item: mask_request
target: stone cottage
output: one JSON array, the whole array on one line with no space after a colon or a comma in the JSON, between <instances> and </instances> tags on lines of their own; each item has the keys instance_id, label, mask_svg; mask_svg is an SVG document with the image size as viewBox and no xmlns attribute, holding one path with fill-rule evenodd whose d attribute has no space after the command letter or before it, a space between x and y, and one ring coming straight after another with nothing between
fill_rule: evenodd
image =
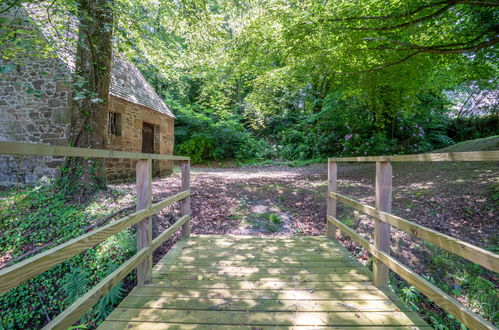
<instances>
[{"instance_id":1,"label":"stone cottage","mask_svg":"<svg viewBox=\"0 0 499 330\"><path fill-rule=\"evenodd\" d=\"M0 54L0 133L0 141L48 144L55 145L67 145L73 95L71 87L71 74L74 70L74 46L60 45L51 56L26 56L21 60L4 60ZM118 56L113 56L109 99L108 134L108 149L153 153L172 154L174 143L174 115L135 66ZM64 159L51 157L26 157L0 156L0 185L36 183L42 176L55 177ZM57 46L57 41L51 39L53 32L44 26L35 24L47 13L42 7L23 7L21 12L23 28L28 24L31 29ZM132 178L135 173L135 161L126 159L106 161L107 175L110 180ZM171 172L171 163L167 161L153 161L153 172L156 177Z\"/></svg>"}]
</instances>

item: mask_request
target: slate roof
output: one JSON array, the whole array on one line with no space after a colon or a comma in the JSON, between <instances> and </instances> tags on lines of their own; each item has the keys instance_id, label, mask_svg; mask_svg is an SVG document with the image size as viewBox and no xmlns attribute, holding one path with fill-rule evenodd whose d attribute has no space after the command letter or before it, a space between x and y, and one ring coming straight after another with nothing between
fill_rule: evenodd
<instances>
[{"instance_id":1,"label":"slate roof","mask_svg":"<svg viewBox=\"0 0 499 330\"><path fill-rule=\"evenodd\" d=\"M22 4L27 14L37 25L41 32L54 49L57 56L68 68L73 73L75 69L75 61L78 21L76 18L68 13L50 12L50 20L53 24L45 24L48 20L48 12L47 7L42 4L36 3ZM175 118L170 109L157 94L154 89L146 80L136 66L115 54L112 61L110 84L110 94L128 101L137 104L150 108L169 116ZM58 24L62 28L55 31L54 25Z\"/></svg>"},{"instance_id":2,"label":"slate roof","mask_svg":"<svg viewBox=\"0 0 499 330\"><path fill-rule=\"evenodd\" d=\"M126 100L155 110L165 114L171 117L175 117L171 111L157 94L153 88L145 79L136 66L118 57L114 57L112 65L111 73L110 94L122 98Z\"/></svg>"}]
</instances>

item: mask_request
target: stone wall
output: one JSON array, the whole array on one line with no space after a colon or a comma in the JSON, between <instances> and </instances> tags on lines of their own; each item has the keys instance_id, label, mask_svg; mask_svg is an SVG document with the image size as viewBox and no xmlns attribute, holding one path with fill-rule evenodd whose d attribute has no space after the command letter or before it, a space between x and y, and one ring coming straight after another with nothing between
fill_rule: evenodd
<instances>
[{"instance_id":1,"label":"stone wall","mask_svg":"<svg viewBox=\"0 0 499 330\"><path fill-rule=\"evenodd\" d=\"M9 67L8 71L0 76L0 141L62 145L66 143L70 120L71 91L68 83L69 75L64 64L58 58L38 58L30 57L23 65L16 65L0 60L0 66ZM0 185L25 184L33 184L42 176L54 177L58 173L57 169L62 162L62 158L44 157L28 157L0 156Z\"/></svg>"},{"instance_id":2,"label":"stone wall","mask_svg":"<svg viewBox=\"0 0 499 330\"><path fill-rule=\"evenodd\" d=\"M110 134L108 137L109 149L127 151L141 152L142 148L142 128L144 123L154 124L154 152L161 154L173 154L174 138L174 119L166 115L148 108L111 95L110 98L110 112L119 114L121 119L121 136ZM135 178L135 171L136 161L127 159L107 160L107 165L108 180L113 181L117 179ZM153 174L155 177L164 176L171 173L172 169L172 162L153 160Z\"/></svg>"},{"instance_id":3,"label":"stone wall","mask_svg":"<svg viewBox=\"0 0 499 330\"><path fill-rule=\"evenodd\" d=\"M15 62L0 59L0 121L0 141L57 145L66 145L69 132L72 96L70 84L71 80L71 68L59 57L37 57L38 51L33 51L32 55L16 56ZM122 136L108 135L108 149L140 152L142 145L142 122L155 125L154 134L154 153L173 154L173 118L144 106L129 102L124 99L110 95L110 111L122 114ZM42 177L54 178L59 174L58 169L65 159L58 157L0 156L0 185L34 184ZM131 160L108 160L108 180L131 178L135 176L135 162ZM153 161L154 174L162 176L171 172L172 163L164 161ZM39 30L32 25L29 20L21 19L19 23L21 28L31 30L35 36L41 37ZM11 17L10 13L3 13L0 17Z\"/></svg>"}]
</instances>

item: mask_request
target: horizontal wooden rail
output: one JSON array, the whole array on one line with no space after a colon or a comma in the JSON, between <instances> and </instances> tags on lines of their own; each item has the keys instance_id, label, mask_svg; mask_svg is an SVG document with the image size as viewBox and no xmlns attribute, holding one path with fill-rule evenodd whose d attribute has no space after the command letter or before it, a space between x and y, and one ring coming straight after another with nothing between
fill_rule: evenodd
<instances>
[{"instance_id":1,"label":"horizontal wooden rail","mask_svg":"<svg viewBox=\"0 0 499 330\"><path fill-rule=\"evenodd\" d=\"M189 196L191 191L187 190L170 197L162 201L152 205L150 208L135 212L127 216L93 231L70 240L57 246L0 271L0 293L7 291L60 263L100 243L111 236L137 223L143 219L156 213L164 208Z\"/></svg>"},{"instance_id":2,"label":"horizontal wooden rail","mask_svg":"<svg viewBox=\"0 0 499 330\"><path fill-rule=\"evenodd\" d=\"M138 159L172 160L185 161L189 160L189 157L185 157L161 154L155 154L121 151L111 150L93 149L69 147L48 145L7 142L0 142L0 154L13 155L51 156L72 157L103 158L115 158Z\"/></svg>"},{"instance_id":3,"label":"horizontal wooden rail","mask_svg":"<svg viewBox=\"0 0 499 330\"><path fill-rule=\"evenodd\" d=\"M389 224L414 236L432 243L441 248L493 271L499 272L499 255L468 243L425 227L389 213L380 211L371 206L363 204L353 199L335 192L330 192L329 197L373 217Z\"/></svg>"},{"instance_id":4,"label":"horizontal wooden rail","mask_svg":"<svg viewBox=\"0 0 499 330\"><path fill-rule=\"evenodd\" d=\"M388 161L397 162L428 162L451 161L499 161L499 151L479 151L475 152L461 152L439 153L418 154L410 155L379 156L355 157L329 158L329 162L384 162Z\"/></svg>"},{"instance_id":5,"label":"horizontal wooden rail","mask_svg":"<svg viewBox=\"0 0 499 330\"><path fill-rule=\"evenodd\" d=\"M66 329L81 318L88 310L98 302L100 298L108 292L123 279L147 257L150 255L152 250L149 248L143 248L100 282L88 292L78 299L68 308L49 323L42 329Z\"/></svg>"},{"instance_id":6,"label":"horizontal wooden rail","mask_svg":"<svg viewBox=\"0 0 499 330\"><path fill-rule=\"evenodd\" d=\"M409 283L414 286L443 309L457 317L462 322L471 329L496 329L493 325L471 311L456 300L404 265L386 253L377 249L365 239L337 219L331 216L327 216L328 221L332 223L353 240L363 247L377 259L383 263Z\"/></svg>"},{"instance_id":7,"label":"horizontal wooden rail","mask_svg":"<svg viewBox=\"0 0 499 330\"><path fill-rule=\"evenodd\" d=\"M152 242L151 247L152 245L152 251L156 250L159 246L164 243L165 240L172 236L175 231L177 230L184 224L190 220L190 215L184 215L182 217L166 230L155 238Z\"/></svg>"}]
</instances>

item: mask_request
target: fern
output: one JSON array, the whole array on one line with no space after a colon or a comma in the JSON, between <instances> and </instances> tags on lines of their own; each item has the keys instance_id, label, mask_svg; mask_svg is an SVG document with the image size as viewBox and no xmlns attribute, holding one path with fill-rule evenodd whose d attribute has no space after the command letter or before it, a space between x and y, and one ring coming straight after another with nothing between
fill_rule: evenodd
<instances>
[{"instance_id":1,"label":"fern","mask_svg":"<svg viewBox=\"0 0 499 330\"><path fill-rule=\"evenodd\" d=\"M98 319L103 320L107 317L112 310L114 306L120 302L123 297L124 290L123 286L123 282L120 282L112 288L108 293L101 298L97 306L96 315ZM106 273L106 276L112 273L119 266L115 264L110 264L108 269Z\"/></svg>"},{"instance_id":2,"label":"fern","mask_svg":"<svg viewBox=\"0 0 499 330\"><path fill-rule=\"evenodd\" d=\"M123 286L123 282L120 282L115 286L105 295L100 299L97 309L97 319L104 320L107 316L113 309L114 306L120 302L123 296L124 289Z\"/></svg>"},{"instance_id":3,"label":"fern","mask_svg":"<svg viewBox=\"0 0 499 330\"><path fill-rule=\"evenodd\" d=\"M73 268L72 271L64 276L62 288L66 294L68 300L72 302L84 294L87 290L89 282L88 277L89 279L89 274L85 271L84 271L79 268Z\"/></svg>"}]
</instances>

